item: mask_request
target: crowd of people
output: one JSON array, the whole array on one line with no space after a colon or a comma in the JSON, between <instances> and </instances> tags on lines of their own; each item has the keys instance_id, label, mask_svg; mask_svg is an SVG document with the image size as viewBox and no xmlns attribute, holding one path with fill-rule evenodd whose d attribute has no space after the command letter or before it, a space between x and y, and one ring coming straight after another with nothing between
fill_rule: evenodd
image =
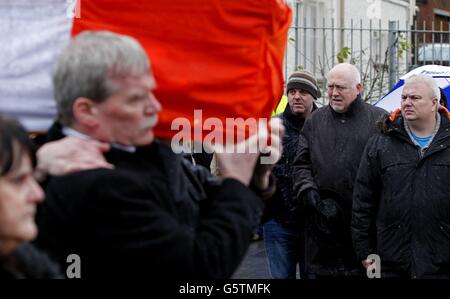
<instances>
[{"instance_id":1,"label":"crowd of people","mask_svg":"<svg viewBox=\"0 0 450 299\"><path fill-rule=\"evenodd\" d=\"M306 70L293 72L286 80L287 108L271 120L271 142L267 149L276 159L274 164L260 164L258 152L214 153L220 175L213 175L208 169L172 152L169 141L156 139L153 133L162 106L153 93L156 85L148 56L138 41L128 36L105 31L86 31L73 38L58 59L53 79L58 116L47 133L43 144L34 144L25 130L17 121L2 115L0 119L0 278L64 278L68 255L77 254L83 263L82 278L115 277L144 277L186 279L212 279L229 278L241 262L250 244L254 227L262 223L270 273L274 279L295 279L298 265L301 279L364 278L368 270L378 267L382 277L413 278L450 278L450 156L450 113L440 105L441 92L432 77L417 74L406 81L402 94L401 108L391 114L363 101L360 71L353 65L344 62L332 68L326 76L328 104L319 108L314 101L322 96L315 77ZM257 146L266 135L262 132L247 139L247 146ZM368 258L373 253L379 256L381 265Z\"/></svg>"}]
</instances>

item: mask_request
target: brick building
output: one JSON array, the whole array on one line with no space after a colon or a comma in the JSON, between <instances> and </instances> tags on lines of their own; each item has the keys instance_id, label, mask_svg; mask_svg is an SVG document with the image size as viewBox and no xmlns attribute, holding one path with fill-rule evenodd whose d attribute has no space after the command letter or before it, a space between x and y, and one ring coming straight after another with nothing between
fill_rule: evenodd
<instances>
[{"instance_id":1,"label":"brick building","mask_svg":"<svg viewBox=\"0 0 450 299\"><path fill-rule=\"evenodd\" d=\"M450 19L450 1L446 0L416 0L416 4L418 8L418 11L416 15L417 29L423 30L424 29L428 30L441 31L449 31ZM430 32L425 34L425 41L423 41L423 36L419 38L419 42L433 43L449 43L449 38L448 33L444 34L436 33L435 32L433 41L433 36Z\"/></svg>"}]
</instances>

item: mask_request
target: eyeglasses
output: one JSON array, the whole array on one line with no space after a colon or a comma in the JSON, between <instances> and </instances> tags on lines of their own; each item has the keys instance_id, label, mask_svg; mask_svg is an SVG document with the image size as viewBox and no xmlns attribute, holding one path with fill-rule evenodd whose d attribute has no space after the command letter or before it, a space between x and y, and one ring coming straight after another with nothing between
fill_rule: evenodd
<instances>
[{"instance_id":1,"label":"eyeglasses","mask_svg":"<svg viewBox=\"0 0 450 299\"><path fill-rule=\"evenodd\" d=\"M335 88L337 92L341 92L349 88L344 86L343 86L335 84L333 85L327 85L327 90L329 91L333 91Z\"/></svg>"}]
</instances>

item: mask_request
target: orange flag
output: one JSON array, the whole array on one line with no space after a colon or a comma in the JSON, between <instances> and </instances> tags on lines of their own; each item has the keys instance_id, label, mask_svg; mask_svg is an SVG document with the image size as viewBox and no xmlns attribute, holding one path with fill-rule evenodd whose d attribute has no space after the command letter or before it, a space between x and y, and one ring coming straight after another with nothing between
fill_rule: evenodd
<instances>
[{"instance_id":1,"label":"orange flag","mask_svg":"<svg viewBox=\"0 0 450 299\"><path fill-rule=\"evenodd\" d=\"M81 0L80 17L75 19L72 34L75 35L84 30L109 30L137 38L145 48L150 58L154 75L158 86L155 94L162 104L162 111L155 132L158 137L171 138L178 131L171 129L172 122L178 118L186 118L193 128L195 124L200 125L208 118L218 118L225 124L226 118L268 118L282 95L283 89L283 75L282 68L288 29L291 22L291 10L283 0L240 0L236 1L212 0L114 0ZM202 119L198 119L199 112L194 120L194 110L200 110Z\"/></svg>"}]
</instances>

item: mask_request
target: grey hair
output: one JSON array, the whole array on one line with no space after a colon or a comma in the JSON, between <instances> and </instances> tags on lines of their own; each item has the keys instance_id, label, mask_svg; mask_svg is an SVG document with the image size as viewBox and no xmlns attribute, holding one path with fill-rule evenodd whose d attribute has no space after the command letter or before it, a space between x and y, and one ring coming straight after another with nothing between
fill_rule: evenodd
<instances>
[{"instance_id":1,"label":"grey hair","mask_svg":"<svg viewBox=\"0 0 450 299\"><path fill-rule=\"evenodd\" d=\"M335 65L329 72L326 79L328 80L330 74L333 72L337 70L342 70L350 74L351 76L352 84L353 86L361 83L361 77L360 72L356 66L352 64L348 63L342 63Z\"/></svg>"},{"instance_id":2,"label":"grey hair","mask_svg":"<svg viewBox=\"0 0 450 299\"><path fill-rule=\"evenodd\" d=\"M74 120L72 108L76 98L85 97L97 102L103 102L117 90L113 80L129 76L139 76L150 72L150 61L145 51L139 42L131 37L106 31L84 31L74 38L62 52L57 62L53 78L54 88L54 96L57 104L59 121L64 125L71 125Z\"/></svg>"},{"instance_id":3,"label":"grey hair","mask_svg":"<svg viewBox=\"0 0 450 299\"><path fill-rule=\"evenodd\" d=\"M430 76L422 74L415 74L405 79L405 85L408 84L419 82L423 83L429 88L432 99L437 99L437 106L439 106L439 103L441 98L441 94L440 89L436 81Z\"/></svg>"}]
</instances>

